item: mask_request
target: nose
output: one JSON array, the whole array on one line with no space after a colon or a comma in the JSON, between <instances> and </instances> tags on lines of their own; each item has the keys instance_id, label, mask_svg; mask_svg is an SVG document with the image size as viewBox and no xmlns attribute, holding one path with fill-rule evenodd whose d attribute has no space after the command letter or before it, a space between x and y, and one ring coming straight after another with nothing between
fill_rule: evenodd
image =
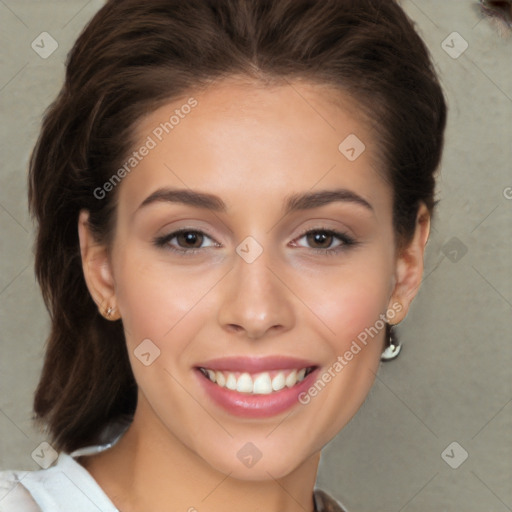
<instances>
[{"instance_id":1,"label":"nose","mask_svg":"<svg viewBox=\"0 0 512 512\"><path fill-rule=\"evenodd\" d=\"M223 284L221 304L218 313L218 320L223 330L254 340L279 333L285 332L293 327L295 320L293 304L293 292L290 290L288 280L281 269L270 261L270 251L264 251L256 260L249 263L241 257L236 256L233 269Z\"/></svg>"}]
</instances>

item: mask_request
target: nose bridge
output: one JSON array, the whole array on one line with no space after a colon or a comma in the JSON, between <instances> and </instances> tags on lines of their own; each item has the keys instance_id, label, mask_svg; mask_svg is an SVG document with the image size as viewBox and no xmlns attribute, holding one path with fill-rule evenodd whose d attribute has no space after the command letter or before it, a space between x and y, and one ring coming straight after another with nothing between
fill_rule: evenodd
<instances>
[{"instance_id":1,"label":"nose bridge","mask_svg":"<svg viewBox=\"0 0 512 512\"><path fill-rule=\"evenodd\" d=\"M224 290L219 310L219 322L224 329L239 331L243 330L249 338L254 339L262 336L270 330L285 330L291 327L294 321L293 306L288 289L276 275L279 271L279 265L273 257L273 251L265 248L249 236L237 246L233 270L229 274L229 279Z\"/></svg>"}]
</instances>

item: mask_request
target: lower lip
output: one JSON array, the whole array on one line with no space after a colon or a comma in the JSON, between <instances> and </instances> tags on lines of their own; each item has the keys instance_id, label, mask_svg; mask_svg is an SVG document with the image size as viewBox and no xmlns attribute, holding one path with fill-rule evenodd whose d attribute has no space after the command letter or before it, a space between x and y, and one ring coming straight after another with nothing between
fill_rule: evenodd
<instances>
[{"instance_id":1,"label":"lower lip","mask_svg":"<svg viewBox=\"0 0 512 512\"><path fill-rule=\"evenodd\" d=\"M199 381L211 399L228 412L234 415L247 418L266 418L275 416L286 411L299 403L299 395L304 392L310 387L318 372L319 368L317 368L306 376L304 380L300 382L291 388L286 387L279 391L268 394L251 394L234 391L218 385L209 380L200 370L196 369Z\"/></svg>"}]
</instances>

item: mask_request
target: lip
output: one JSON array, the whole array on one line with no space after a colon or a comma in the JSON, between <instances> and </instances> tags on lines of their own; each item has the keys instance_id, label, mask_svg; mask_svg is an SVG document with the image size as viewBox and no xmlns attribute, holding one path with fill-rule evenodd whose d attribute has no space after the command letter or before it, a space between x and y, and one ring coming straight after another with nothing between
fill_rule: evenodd
<instances>
[{"instance_id":1,"label":"lip","mask_svg":"<svg viewBox=\"0 0 512 512\"><path fill-rule=\"evenodd\" d=\"M305 361L294 359L293 366L283 367L283 358L268 358L264 360L254 360L250 371L247 364L241 367L239 357L212 361L200 365L194 369L200 385L210 399L217 405L232 415L243 418L269 418L282 413L300 404L299 395L309 389L315 381L320 370L319 365L309 364ZM306 378L291 388L285 388L279 391L264 395L244 393L221 387L211 381L199 370L199 366L209 368L213 370L224 371L229 369L233 371L247 371L252 374L261 371L269 371L279 369L288 369L310 367L315 367L313 371L305 377ZM229 361L230 367L222 366ZM216 367L208 366L214 363ZM243 358L244 362L247 363L247 359Z\"/></svg>"},{"instance_id":2,"label":"lip","mask_svg":"<svg viewBox=\"0 0 512 512\"><path fill-rule=\"evenodd\" d=\"M251 357L238 357L220 358L214 359L200 363L194 366L220 371L244 372L255 373L276 370L298 369L319 366L315 362L297 358L285 356Z\"/></svg>"}]
</instances>

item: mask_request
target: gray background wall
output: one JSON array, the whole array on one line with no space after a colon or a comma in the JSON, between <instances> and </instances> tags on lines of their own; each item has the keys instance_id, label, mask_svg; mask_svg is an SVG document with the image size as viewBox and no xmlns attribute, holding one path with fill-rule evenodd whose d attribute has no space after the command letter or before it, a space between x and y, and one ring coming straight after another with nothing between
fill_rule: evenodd
<instances>
[{"instance_id":1,"label":"gray background wall","mask_svg":"<svg viewBox=\"0 0 512 512\"><path fill-rule=\"evenodd\" d=\"M433 55L448 98L450 110L445 153L439 181L439 207L426 253L426 268L422 287L406 320L398 328L405 349L397 360L382 365L370 396L354 419L324 451L317 484L341 500L352 511L424 512L428 510L505 512L512 510L512 321L512 274L510 270L512 230L512 39L501 39L492 24L479 13L475 2L463 0L404 0L402 5L418 26ZM48 319L34 279L32 251L33 228L27 214L26 171L29 153L38 133L42 113L58 91L63 78L65 57L82 27L103 3L98 0L37 1L33 0L0 0L1 53L0 104L1 113L0 223L0 468L39 469L31 454L46 437L31 424L31 400L41 366ZM30 45L43 32L47 32L59 43L55 52L43 59ZM39 53L52 49L48 38L44 48L38 48Z\"/></svg>"}]
</instances>

